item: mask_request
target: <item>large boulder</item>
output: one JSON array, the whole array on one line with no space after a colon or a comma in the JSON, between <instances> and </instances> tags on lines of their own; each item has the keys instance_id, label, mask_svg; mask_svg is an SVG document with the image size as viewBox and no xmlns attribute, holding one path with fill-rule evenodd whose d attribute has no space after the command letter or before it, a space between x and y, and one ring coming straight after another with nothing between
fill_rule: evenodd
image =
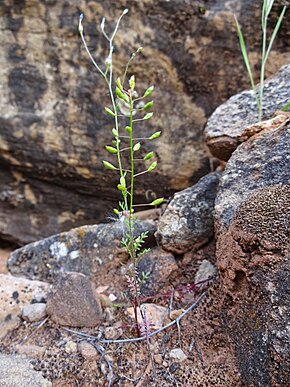
<instances>
[{"instance_id":1,"label":"large boulder","mask_svg":"<svg viewBox=\"0 0 290 387\"><path fill-rule=\"evenodd\" d=\"M8 0L0 4L2 40L0 75L1 84L0 125L0 237L22 244L78 226L104 220L106 211L118 200L115 188L117 177L102 170L101 161L105 156L104 145L110 142L112 121L103 114L106 92L102 81L85 54L78 35L78 14L85 13L84 27L89 46L98 62L103 63L107 55L105 43L96 25L105 14L110 25L114 23L124 8L128 7L130 11L120 26L120 33L116 41L118 74L133 51L141 45L147 47L130 72L134 72L141 91L153 82L156 86L155 103L155 120L145 127L140 125L145 134L161 129L164 135L153 146L160 162L160 168L138 184L137 201L144 202L145 193L152 189L157 196L170 194L193 184L208 171L208 159L202 137L202 128L209 114L223 101L248 83L241 55L232 14L236 13L244 29L254 66L259 60L260 45L255 40L260 36L259 17L260 4L249 1L201 1L197 4L183 0L160 2L124 0L120 3L115 1L75 2L49 0L41 1L29 0L16 2ZM268 74L290 60L285 47L289 26L289 19L285 19L269 60ZM274 20L279 9L278 4L271 16Z\"/></svg>"}]
</instances>

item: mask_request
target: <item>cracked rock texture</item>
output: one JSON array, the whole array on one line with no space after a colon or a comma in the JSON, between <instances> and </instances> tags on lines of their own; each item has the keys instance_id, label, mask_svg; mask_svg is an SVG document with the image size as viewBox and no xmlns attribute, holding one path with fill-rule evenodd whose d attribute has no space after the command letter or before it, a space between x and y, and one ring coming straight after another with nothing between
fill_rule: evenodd
<instances>
[{"instance_id":1,"label":"cracked rock texture","mask_svg":"<svg viewBox=\"0 0 290 387\"><path fill-rule=\"evenodd\" d=\"M222 160L228 160L232 153L237 147L241 143L254 134L256 130L260 130L257 121L257 108L253 90L245 91L232 97L225 103L218 107L208 120L205 130L205 136L207 144L212 154ZM275 111L280 109L289 103L290 95L289 85L290 81L290 65L285 65L272 77L265 82L263 104L262 119L268 119L272 117ZM276 117L277 126L282 123Z\"/></svg>"},{"instance_id":2,"label":"cracked rock texture","mask_svg":"<svg viewBox=\"0 0 290 387\"><path fill-rule=\"evenodd\" d=\"M2 44L0 56L0 80L1 84L0 123L0 238L23 244L82 225L104 221L107 209L117 202L117 177L101 168L101 160L107 156L103 147L111 141L112 120L103 114L106 93L102 81L84 53L78 33L78 14L85 13L84 26L89 45L98 63L104 63L107 53L104 41L96 24L105 15L110 27L124 8L129 7L129 13L120 25L120 32L116 40L116 63L120 64L117 74L137 47L145 46L144 52L134 63L134 72L141 92L151 83L155 84L155 120L139 128L146 135L156 130L163 130L163 136L152 145L158 157L160 168L137 183L137 202L144 202L145 193L150 189L158 196L168 195L192 185L209 170L208 158L202 137L202 130L207 118L218 105L240 89L247 87L248 83L237 39L232 12L237 15L246 36L253 67L259 62L260 44L257 44L260 33L258 22L260 5L248 0L222 2L218 0L191 2L184 0L163 1L141 0L104 1L26 0L20 1L2 0L0 6L0 25ZM289 62L289 54L286 50L290 19L285 18L269 59L268 75L273 73L282 65ZM278 4L270 18L275 19L279 8ZM149 145L144 144L144 153Z\"/></svg>"}]
</instances>

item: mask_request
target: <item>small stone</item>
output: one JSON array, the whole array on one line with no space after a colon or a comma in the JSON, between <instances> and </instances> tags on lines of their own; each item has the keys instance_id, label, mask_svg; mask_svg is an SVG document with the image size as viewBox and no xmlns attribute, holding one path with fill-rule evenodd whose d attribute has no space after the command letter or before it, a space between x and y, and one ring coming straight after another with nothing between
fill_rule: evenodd
<instances>
[{"instance_id":1,"label":"small stone","mask_svg":"<svg viewBox=\"0 0 290 387\"><path fill-rule=\"evenodd\" d=\"M194 280L195 284L200 283L198 282L206 281L208 278L213 277L214 277L216 273L216 269L212 263L207 260L203 260L200 265L196 274L195 273L195 278Z\"/></svg>"},{"instance_id":2,"label":"small stone","mask_svg":"<svg viewBox=\"0 0 290 387\"><path fill-rule=\"evenodd\" d=\"M170 320L172 320L172 321L177 319L184 311L183 309L174 309L176 310L172 310L169 315Z\"/></svg>"},{"instance_id":3,"label":"small stone","mask_svg":"<svg viewBox=\"0 0 290 387\"><path fill-rule=\"evenodd\" d=\"M163 361L161 354L156 354L155 353L154 358L155 363L161 365Z\"/></svg>"},{"instance_id":4,"label":"small stone","mask_svg":"<svg viewBox=\"0 0 290 387\"><path fill-rule=\"evenodd\" d=\"M76 353L77 351L77 343L73 342L75 341L69 340L65 345L65 352L69 354Z\"/></svg>"},{"instance_id":5,"label":"small stone","mask_svg":"<svg viewBox=\"0 0 290 387\"><path fill-rule=\"evenodd\" d=\"M179 348L175 348L170 351L169 356L170 358L181 362L187 359L187 357L183 351Z\"/></svg>"},{"instance_id":6,"label":"small stone","mask_svg":"<svg viewBox=\"0 0 290 387\"><path fill-rule=\"evenodd\" d=\"M23 319L30 322L34 322L39 321L45 318L46 314L46 304L44 303L35 303L33 304L27 305L22 308L22 314L21 314Z\"/></svg>"},{"instance_id":7,"label":"small stone","mask_svg":"<svg viewBox=\"0 0 290 387\"><path fill-rule=\"evenodd\" d=\"M116 326L113 326L105 328L104 333L106 339L110 340L114 340L120 338L122 336L123 332L122 328Z\"/></svg>"},{"instance_id":8,"label":"small stone","mask_svg":"<svg viewBox=\"0 0 290 387\"><path fill-rule=\"evenodd\" d=\"M141 308L146 308L146 314L147 318L150 318L152 322L151 326L152 330L155 330L161 328L164 324L165 319L166 321L167 315L167 308L164 307L159 305L147 303L148 304L143 304L142 303ZM127 308L128 315L133 319L134 319L134 311L133 307ZM137 317L139 324L142 324L142 319L140 311L138 310Z\"/></svg>"},{"instance_id":9,"label":"small stone","mask_svg":"<svg viewBox=\"0 0 290 387\"><path fill-rule=\"evenodd\" d=\"M83 341L79 343L78 344L78 350L81 354L84 359L91 360L95 360L97 357L98 353L95 347L91 344L87 342Z\"/></svg>"},{"instance_id":10,"label":"small stone","mask_svg":"<svg viewBox=\"0 0 290 387\"><path fill-rule=\"evenodd\" d=\"M102 309L92 284L88 277L80 273L65 273L60 278L49 295L47 302L47 312L53 321L60 325L78 327L96 327L99 323L102 317Z\"/></svg>"},{"instance_id":11,"label":"small stone","mask_svg":"<svg viewBox=\"0 0 290 387\"><path fill-rule=\"evenodd\" d=\"M118 298L113 294L111 294L113 293L109 294L109 296L108 296L110 301L113 302Z\"/></svg>"}]
</instances>

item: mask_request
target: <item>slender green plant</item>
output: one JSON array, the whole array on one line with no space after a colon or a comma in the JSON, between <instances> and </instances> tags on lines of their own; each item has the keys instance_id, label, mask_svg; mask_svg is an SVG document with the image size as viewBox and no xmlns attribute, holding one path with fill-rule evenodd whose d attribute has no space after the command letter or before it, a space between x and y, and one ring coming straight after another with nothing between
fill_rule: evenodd
<instances>
[{"instance_id":1,"label":"slender green plant","mask_svg":"<svg viewBox=\"0 0 290 387\"><path fill-rule=\"evenodd\" d=\"M265 67L275 39L285 14L287 6L284 5L280 15L271 35L267 46L267 28L268 18L274 3L274 0L263 0L262 9L261 19L262 39L262 51L261 55L260 78L260 82L259 86L258 91L255 85L252 71L243 34L239 23L235 15L234 16L235 20L242 54L250 80L251 86L253 90L256 102L258 111L258 118L259 122L262 118L263 100L264 87L265 73Z\"/></svg>"},{"instance_id":2,"label":"slender green plant","mask_svg":"<svg viewBox=\"0 0 290 387\"><path fill-rule=\"evenodd\" d=\"M137 217L134 213L134 208L138 205L134 204L134 195L135 179L139 176L152 171L156 168L158 162L150 160L154 158L154 152L142 153L142 142L146 140L151 141L157 138L162 134L159 130L147 138L139 134L136 135L138 123L152 118L154 112L148 112L153 106L153 101L148 99L155 87L151 85L139 98L136 88L135 75L131 76L126 85L128 69L135 57L142 51L142 46L134 52L125 66L123 76L115 79L113 69L114 39L118 30L121 19L129 11L125 9L117 21L115 28L110 37L105 30L105 17L101 23L101 30L108 43L108 55L103 66L98 65L94 59L87 45L82 22L84 16L80 14L79 25L79 31L86 51L93 64L103 78L109 91L111 106L104 108L106 114L114 119L114 126L112 130L113 137L112 144L105 147L108 153L116 156L116 164L103 160L104 167L119 174L119 182L117 186L122 198L119 202L119 206L113 210L125 224L125 234L122 240L122 244L127 250L132 264L127 274L128 285L133 297L133 304L135 320L135 329L138 336L142 335L142 330L137 318L138 308L145 324L147 320L145 315L140 307L140 289L138 277L138 266L141 256L149 250L142 248L148 234L144 232L139 235L135 235ZM147 204L151 206L157 206L163 202L163 198L159 198ZM127 121L127 125L122 124L125 118ZM125 165L129 155L129 165ZM140 165L144 166L140 171Z\"/></svg>"}]
</instances>

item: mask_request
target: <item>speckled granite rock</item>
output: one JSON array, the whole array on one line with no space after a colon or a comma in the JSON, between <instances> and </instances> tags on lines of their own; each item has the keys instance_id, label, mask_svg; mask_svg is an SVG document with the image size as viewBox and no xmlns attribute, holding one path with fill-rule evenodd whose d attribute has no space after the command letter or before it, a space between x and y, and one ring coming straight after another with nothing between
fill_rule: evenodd
<instances>
[{"instance_id":1,"label":"speckled granite rock","mask_svg":"<svg viewBox=\"0 0 290 387\"><path fill-rule=\"evenodd\" d=\"M3 387L52 387L52 383L49 381L43 378L42 373L34 371L32 366L29 361L30 360L24 356L0 354L0 386Z\"/></svg>"},{"instance_id":2,"label":"speckled granite rock","mask_svg":"<svg viewBox=\"0 0 290 387\"><path fill-rule=\"evenodd\" d=\"M217 236L227 230L231 223L238 207L256 189L272 185L282 185L289 184L290 180L290 123L281 129L269 128L253 136L237 148L228 162L220 180L220 184L215 203L215 227Z\"/></svg>"},{"instance_id":3,"label":"speckled granite rock","mask_svg":"<svg viewBox=\"0 0 290 387\"><path fill-rule=\"evenodd\" d=\"M82 327L96 327L102 318L102 311L100 303L96 295L95 289L88 277L80 273L66 273L61 275L49 294L47 301L47 306L46 310L51 319L58 324L63 326Z\"/></svg>"},{"instance_id":4,"label":"speckled granite rock","mask_svg":"<svg viewBox=\"0 0 290 387\"><path fill-rule=\"evenodd\" d=\"M158 156L160 168L141 180L136 200L143 203L146 190L153 189L158 196L168 195L192 185L210 169L202 135L202 127L214 109L239 89L247 87L248 81L241 55L232 14L236 13L251 49L253 68L259 61L260 46L255 43L260 33L259 16L260 4L251 0L229 0L225 2L218 0L193 2L186 0L157 1L147 0L117 2L113 0L80 1L52 0L38 1L32 0L18 1L6 0L0 2L0 26L2 41L0 76L1 87L0 116L0 237L24 244L79 226L104 221L107 212L118 201L115 186L118 180L101 167L101 160L107 155L103 147L110 142L112 122L103 112L105 90L100 78L91 65L81 45L78 29L78 16L81 11L85 14L84 26L89 45L97 61L103 62L107 55L105 43L96 24L105 15L109 23L113 23L124 8L129 7L129 13L120 25L120 33L116 41L118 70L126 63L131 53L139 46L145 46L142 56L134 62L134 73L142 91L150 83L155 83L155 120L140 128L146 134L156 130L163 130L163 136L152 145ZM269 59L267 74L273 73L283 64L289 62L289 50L286 50L290 20L285 18ZM275 20L279 7L278 5L271 16Z\"/></svg>"},{"instance_id":5,"label":"speckled granite rock","mask_svg":"<svg viewBox=\"0 0 290 387\"><path fill-rule=\"evenodd\" d=\"M228 160L232 153L237 147L240 144L256 132L261 130L260 125L253 126L257 121L257 108L252 90L243 92L230 98L227 102L217 108L208 121L205 130L205 136L207 144L213 155L223 160ZM263 119L268 119L272 117L275 111L279 110L289 102L290 98L290 91L289 87L290 79L290 65L284 65L276 75L268 79L265 83L263 105ZM281 125L282 121L275 117L276 126Z\"/></svg>"},{"instance_id":6,"label":"speckled granite rock","mask_svg":"<svg viewBox=\"0 0 290 387\"><path fill-rule=\"evenodd\" d=\"M175 194L173 199L167 207L159 222L156 236L163 248L174 253L184 253L192 249L196 249L209 240L213 236L214 224L213 211L215 198L219 181L219 173L211 173L200 179L198 183L192 187Z\"/></svg>"},{"instance_id":7,"label":"speckled granite rock","mask_svg":"<svg viewBox=\"0 0 290 387\"><path fill-rule=\"evenodd\" d=\"M25 246L11 253L8 262L9 271L15 275L20 275L32 279L39 279L53 281L60 271L63 272L69 271L80 272L86 275L92 275L97 272L100 276L100 272L108 270L109 266L114 264L115 260L119 266L118 256L125 254L120 242L124 234L124 224L121 222L113 222L113 223L90 226L85 226L71 230L65 233L59 234L53 236ZM142 232L149 231L148 243L152 243L153 235L156 229L152 222L137 222L135 231L138 235Z\"/></svg>"},{"instance_id":8,"label":"speckled granite rock","mask_svg":"<svg viewBox=\"0 0 290 387\"><path fill-rule=\"evenodd\" d=\"M228 230L219 236L217 244L217 265L221 273L220 278L224 295L221 306L223 323L234 344L237 361L243 383L248 386L253 385L258 387L271 386L285 386L289 384L290 360L290 291L290 243L289 236L290 214L290 185L272 185L264 188L255 190L237 209Z\"/></svg>"},{"instance_id":9,"label":"speckled granite rock","mask_svg":"<svg viewBox=\"0 0 290 387\"><path fill-rule=\"evenodd\" d=\"M1 304L0 313L0 337L4 337L8 330L15 328L20 321L21 311L22 307L38 302L45 302L50 285L44 282L38 281L33 281L23 278L19 278L4 274L0 274L0 306Z\"/></svg>"}]
</instances>

